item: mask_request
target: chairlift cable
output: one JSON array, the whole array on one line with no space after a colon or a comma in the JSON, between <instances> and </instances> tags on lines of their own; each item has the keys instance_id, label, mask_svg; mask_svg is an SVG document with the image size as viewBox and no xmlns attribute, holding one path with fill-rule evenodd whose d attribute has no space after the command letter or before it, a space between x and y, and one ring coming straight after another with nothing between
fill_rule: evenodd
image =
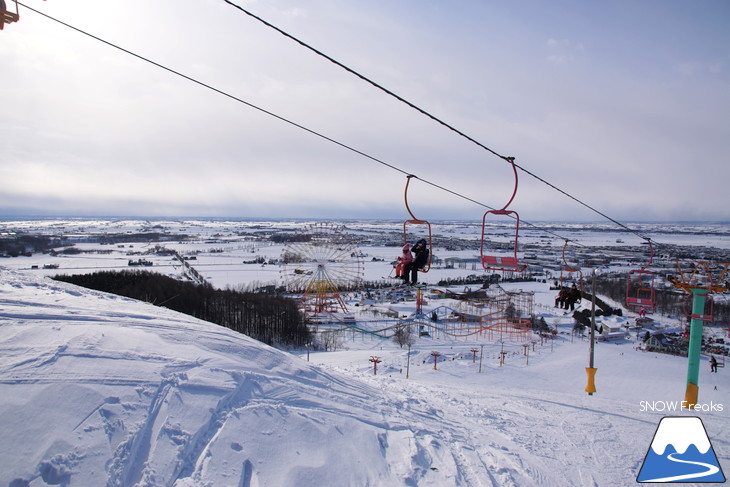
<instances>
[{"instance_id":1,"label":"chairlift cable","mask_svg":"<svg viewBox=\"0 0 730 487\"><path fill-rule=\"evenodd\" d=\"M422 114L466 139L483 149L509 163L513 161L513 157L503 155L485 145L453 126L397 94L328 55L297 38L267 21L229 0L223 0L224 2L276 31L352 74L405 104ZM623 229L644 239L648 238L637 230L633 229L593 207L518 164L515 163L515 167L588 209Z\"/></svg>"},{"instance_id":2,"label":"chairlift cable","mask_svg":"<svg viewBox=\"0 0 730 487\"><path fill-rule=\"evenodd\" d=\"M384 161L369 154L284 117L201 81L134 52L67 23L22 3L17 3L31 11L93 39L166 71L247 106L341 147L403 174L417 179L435 188L490 210L496 210L490 206L475 199L426 179L421 178L390 163ZM555 232L526 221L521 222L526 225L544 232L562 240L567 238ZM507 162L512 162L512 157L506 157Z\"/></svg>"}]
</instances>

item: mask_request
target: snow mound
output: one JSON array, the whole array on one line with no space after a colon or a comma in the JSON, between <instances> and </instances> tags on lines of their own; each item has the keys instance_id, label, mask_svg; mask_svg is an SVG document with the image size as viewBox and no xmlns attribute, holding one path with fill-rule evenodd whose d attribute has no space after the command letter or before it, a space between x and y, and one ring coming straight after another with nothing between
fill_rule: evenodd
<instances>
[{"instance_id":1,"label":"snow mound","mask_svg":"<svg viewBox=\"0 0 730 487\"><path fill-rule=\"evenodd\" d=\"M457 461L440 437L441 425L427 413L404 407L398 400L384 402L381 393L369 385L321 370L295 357L218 326L150 305L20 273L3 272L0 295L0 427L4 435L0 447L0 485L27 485L188 486L331 485L446 485L456 483Z\"/></svg>"}]
</instances>

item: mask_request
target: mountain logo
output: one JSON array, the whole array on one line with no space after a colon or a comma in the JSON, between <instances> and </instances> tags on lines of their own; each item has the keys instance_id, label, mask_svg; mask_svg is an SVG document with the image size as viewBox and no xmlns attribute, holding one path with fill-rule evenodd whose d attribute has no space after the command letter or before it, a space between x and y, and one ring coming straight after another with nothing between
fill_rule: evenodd
<instances>
[{"instance_id":1,"label":"mountain logo","mask_svg":"<svg viewBox=\"0 0 730 487\"><path fill-rule=\"evenodd\" d=\"M703 424L699 417L664 417L660 421L637 478L638 483L651 482L660 483L683 482L710 483L722 483L726 480Z\"/></svg>"}]
</instances>

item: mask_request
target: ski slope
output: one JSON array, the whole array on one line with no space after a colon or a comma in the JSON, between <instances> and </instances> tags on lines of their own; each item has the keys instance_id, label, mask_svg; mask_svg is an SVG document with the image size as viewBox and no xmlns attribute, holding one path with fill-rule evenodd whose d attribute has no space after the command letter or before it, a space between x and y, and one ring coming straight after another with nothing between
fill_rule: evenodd
<instances>
[{"instance_id":1,"label":"ski slope","mask_svg":"<svg viewBox=\"0 0 730 487\"><path fill-rule=\"evenodd\" d=\"M498 345L486 346L481 374L470 352L473 342L419 340L410 356L391 341L365 337L345 344L345 351L311 353L308 364L305 351L289 354L215 325L147 304L46 279L27 272L0 270L0 486L168 486L172 487L349 486L612 486L633 484L663 412L642 411L641 401L677 401L683 398L687 359L635 351L633 342L599 343L596 348L597 394L589 397L584 391L587 342L562 336L552 344L537 345L528 359L513 349L501 367L497 358ZM724 411L671 413L701 416L722 465L730 465L730 384L723 373L709 375L709 367L702 367L700 401L724 405ZM368 360L374 354L383 359L375 376ZM433 367L431 350L443 353L436 371Z\"/></svg>"}]
</instances>

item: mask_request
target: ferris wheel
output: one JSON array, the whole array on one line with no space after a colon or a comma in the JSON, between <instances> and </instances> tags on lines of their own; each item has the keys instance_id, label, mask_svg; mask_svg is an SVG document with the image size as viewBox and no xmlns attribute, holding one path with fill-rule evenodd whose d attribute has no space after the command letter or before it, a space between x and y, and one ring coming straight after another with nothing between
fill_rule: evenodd
<instances>
[{"instance_id":1,"label":"ferris wheel","mask_svg":"<svg viewBox=\"0 0 730 487\"><path fill-rule=\"evenodd\" d=\"M336 308L347 311L343 301L339 294L339 290L355 288L362 283L364 271L362 256L351 237L345 233L343 227L331 224L318 223L306 226L290 238L282 253L281 278L288 292L303 293L302 301L307 303L313 312L332 311Z\"/></svg>"}]
</instances>

